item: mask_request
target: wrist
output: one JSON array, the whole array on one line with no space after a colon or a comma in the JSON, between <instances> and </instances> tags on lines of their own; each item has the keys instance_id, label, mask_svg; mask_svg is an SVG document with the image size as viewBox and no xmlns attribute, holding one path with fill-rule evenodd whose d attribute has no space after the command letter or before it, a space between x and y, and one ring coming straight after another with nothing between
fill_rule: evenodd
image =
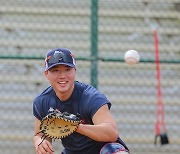
<instances>
[{"instance_id":1,"label":"wrist","mask_svg":"<svg viewBox=\"0 0 180 154\"><path fill-rule=\"evenodd\" d=\"M79 125L76 131L77 132L84 135L84 133L83 133L85 129L85 124L79 124Z\"/></svg>"}]
</instances>

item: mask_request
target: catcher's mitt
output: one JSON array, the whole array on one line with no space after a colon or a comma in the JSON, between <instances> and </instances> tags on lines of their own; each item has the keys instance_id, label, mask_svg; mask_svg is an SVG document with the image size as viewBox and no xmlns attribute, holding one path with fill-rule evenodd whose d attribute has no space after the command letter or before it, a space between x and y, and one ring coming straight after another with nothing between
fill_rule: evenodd
<instances>
[{"instance_id":1,"label":"catcher's mitt","mask_svg":"<svg viewBox=\"0 0 180 154\"><path fill-rule=\"evenodd\" d=\"M55 140L56 139L61 139L67 136L68 136L73 133L77 129L79 124L80 124L81 120L80 119L80 115L76 115L65 112L61 113L60 111L56 110L53 109L47 116L42 119L40 126L40 132L45 134L43 135L44 139L43 140L47 137L51 137L50 138ZM40 144L43 142L42 140L42 142Z\"/></svg>"}]
</instances>

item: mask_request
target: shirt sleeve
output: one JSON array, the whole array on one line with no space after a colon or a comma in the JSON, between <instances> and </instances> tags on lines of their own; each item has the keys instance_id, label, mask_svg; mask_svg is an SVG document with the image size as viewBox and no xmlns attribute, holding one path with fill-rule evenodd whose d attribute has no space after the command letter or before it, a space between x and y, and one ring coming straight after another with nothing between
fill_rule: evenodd
<instances>
[{"instance_id":1,"label":"shirt sleeve","mask_svg":"<svg viewBox=\"0 0 180 154\"><path fill-rule=\"evenodd\" d=\"M33 103L33 114L37 119L42 120L42 108L40 107L40 103L37 98L36 98ZM39 103L38 104L38 102L39 102Z\"/></svg>"},{"instance_id":2,"label":"shirt sleeve","mask_svg":"<svg viewBox=\"0 0 180 154\"><path fill-rule=\"evenodd\" d=\"M94 117L94 115L99 109L100 108L104 105L107 104L110 110L111 104L106 98L103 94L97 94L99 95L94 95L96 96L92 97L91 104L90 112L92 114L90 114L92 119L93 115Z\"/></svg>"},{"instance_id":3,"label":"shirt sleeve","mask_svg":"<svg viewBox=\"0 0 180 154\"><path fill-rule=\"evenodd\" d=\"M109 109L111 108L111 104L109 100L107 99L105 95L101 93L93 87L90 87L85 91L86 95L85 93L86 108L88 115L92 118L94 115L99 109L101 107L106 104L108 105Z\"/></svg>"}]
</instances>

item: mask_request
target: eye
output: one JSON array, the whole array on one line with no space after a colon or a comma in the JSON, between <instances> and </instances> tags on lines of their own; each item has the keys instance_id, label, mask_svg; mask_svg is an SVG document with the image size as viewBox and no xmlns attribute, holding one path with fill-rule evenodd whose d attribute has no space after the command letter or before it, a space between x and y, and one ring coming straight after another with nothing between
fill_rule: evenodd
<instances>
[{"instance_id":1,"label":"eye","mask_svg":"<svg viewBox=\"0 0 180 154\"><path fill-rule=\"evenodd\" d=\"M71 68L67 68L66 71L67 72L71 71Z\"/></svg>"},{"instance_id":2,"label":"eye","mask_svg":"<svg viewBox=\"0 0 180 154\"><path fill-rule=\"evenodd\" d=\"M58 72L60 70L57 69L53 69L52 72Z\"/></svg>"},{"instance_id":3,"label":"eye","mask_svg":"<svg viewBox=\"0 0 180 154\"><path fill-rule=\"evenodd\" d=\"M59 70L55 68L53 68L49 71L54 72L59 72Z\"/></svg>"}]
</instances>

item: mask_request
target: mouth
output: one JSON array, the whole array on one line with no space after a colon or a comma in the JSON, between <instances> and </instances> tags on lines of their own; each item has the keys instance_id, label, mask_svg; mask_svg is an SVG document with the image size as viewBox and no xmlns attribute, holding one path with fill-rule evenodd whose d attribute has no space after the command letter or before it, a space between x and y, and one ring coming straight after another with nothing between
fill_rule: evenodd
<instances>
[{"instance_id":1,"label":"mouth","mask_svg":"<svg viewBox=\"0 0 180 154\"><path fill-rule=\"evenodd\" d=\"M67 84L69 82L67 81L60 81L56 83L58 83L58 84L63 86Z\"/></svg>"}]
</instances>

